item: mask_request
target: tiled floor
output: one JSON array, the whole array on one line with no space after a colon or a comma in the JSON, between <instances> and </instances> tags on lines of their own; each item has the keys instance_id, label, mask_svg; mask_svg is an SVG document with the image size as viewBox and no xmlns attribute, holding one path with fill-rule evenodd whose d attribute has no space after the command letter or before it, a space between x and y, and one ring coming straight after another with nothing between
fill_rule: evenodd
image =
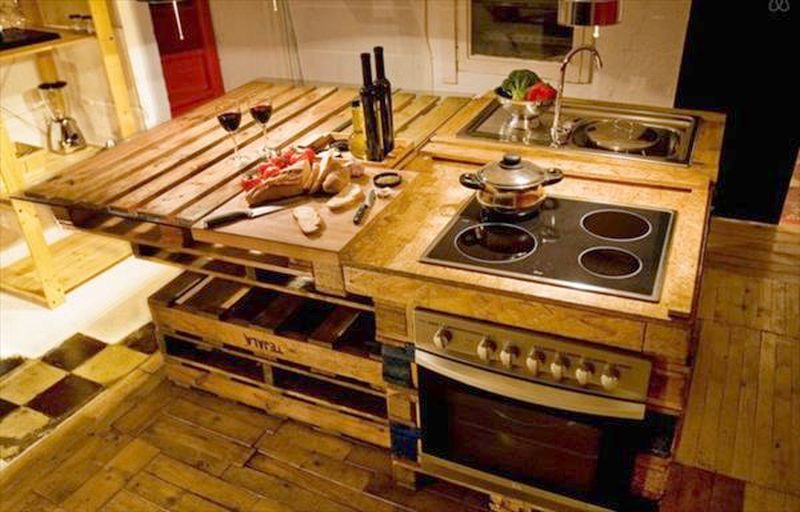
<instances>
[{"instance_id":1,"label":"tiled floor","mask_svg":"<svg viewBox=\"0 0 800 512\"><path fill-rule=\"evenodd\" d=\"M16 358L0 361L0 467L17 456L105 388L127 375L157 350L152 324L148 324L126 337L119 344L110 345L82 334L73 335L39 359L27 360Z\"/></svg>"}]
</instances>

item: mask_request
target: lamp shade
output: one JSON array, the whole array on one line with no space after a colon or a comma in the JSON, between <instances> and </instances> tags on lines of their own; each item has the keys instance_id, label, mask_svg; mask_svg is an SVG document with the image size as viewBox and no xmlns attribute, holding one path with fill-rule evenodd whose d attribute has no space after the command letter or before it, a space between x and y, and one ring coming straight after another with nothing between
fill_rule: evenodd
<instances>
[{"instance_id":1,"label":"lamp shade","mask_svg":"<svg viewBox=\"0 0 800 512\"><path fill-rule=\"evenodd\" d=\"M558 17L558 24L566 26L602 26L613 25L621 22L622 14L622 0L559 0Z\"/></svg>"}]
</instances>

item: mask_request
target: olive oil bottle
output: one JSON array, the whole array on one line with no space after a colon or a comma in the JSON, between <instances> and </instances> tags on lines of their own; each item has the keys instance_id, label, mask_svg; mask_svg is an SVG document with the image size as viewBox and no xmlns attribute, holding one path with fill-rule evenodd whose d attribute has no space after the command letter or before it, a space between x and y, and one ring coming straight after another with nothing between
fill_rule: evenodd
<instances>
[{"instance_id":1,"label":"olive oil bottle","mask_svg":"<svg viewBox=\"0 0 800 512\"><path fill-rule=\"evenodd\" d=\"M366 143L364 130L363 113L361 108L361 104L359 100L355 100L351 102L352 130L349 139L349 149L353 156L362 160L366 159Z\"/></svg>"}]
</instances>

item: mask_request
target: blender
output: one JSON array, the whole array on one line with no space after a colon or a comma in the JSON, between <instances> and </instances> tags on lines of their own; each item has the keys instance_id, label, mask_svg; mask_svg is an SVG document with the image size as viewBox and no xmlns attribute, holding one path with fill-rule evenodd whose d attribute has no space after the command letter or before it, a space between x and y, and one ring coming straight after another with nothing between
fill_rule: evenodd
<instances>
[{"instance_id":1,"label":"blender","mask_svg":"<svg viewBox=\"0 0 800 512\"><path fill-rule=\"evenodd\" d=\"M86 147L86 141L76 121L68 115L65 88L67 83L63 81L43 82L38 87L40 96L48 111L49 115L47 130L48 149L52 152L60 154L68 154Z\"/></svg>"}]
</instances>

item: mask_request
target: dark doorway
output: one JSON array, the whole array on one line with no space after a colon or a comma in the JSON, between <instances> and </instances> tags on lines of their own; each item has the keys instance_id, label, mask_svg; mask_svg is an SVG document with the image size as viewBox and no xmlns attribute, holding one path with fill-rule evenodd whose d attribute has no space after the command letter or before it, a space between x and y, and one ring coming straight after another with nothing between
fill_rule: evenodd
<instances>
[{"instance_id":1,"label":"dark doorway","mask_svg":"<svg viewBox=\"0 0 800 512\"><path fill-rule=\"evenodd\" d=\"M676 98L676 107L719 111L728 114L714 206L716 215L772 223L778 223L797 157L800 128L798 121L799 107L797 26L795 22L800 11L800 0L763 0L740 2L721 2L717 0L693 0Z\"/></svg>"},{"instance_id":2,"label":"dark doorway","mask_svg":"<svg viewBox=\"0 0 800 512\"><path fill-rule=\"evenodd\" d=\"M207 0L181 0L177 2L180 27L176 18L172 2L149 3L150 13L157 42L172 115L175 116L200 104L223 94L224 92L215 41L214 32Z\"/></svg>"}]
</instances>

